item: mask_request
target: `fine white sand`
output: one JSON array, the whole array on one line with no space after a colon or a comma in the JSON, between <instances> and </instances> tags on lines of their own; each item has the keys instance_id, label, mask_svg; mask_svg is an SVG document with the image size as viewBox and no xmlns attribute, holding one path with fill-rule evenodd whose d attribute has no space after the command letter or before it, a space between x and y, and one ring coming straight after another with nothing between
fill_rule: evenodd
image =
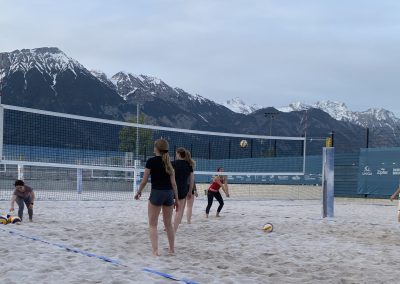
<instances>
[{"instance_id":1,"label":"fine white sand","mask_svg":"<svg viewBox=\"0 0 400 284\"><path fill-rule=\"evenodd\" d=\"M195 200L193 224L187 224L185 219L178 232L176 240L176 256L167 256L167 239L160 219L159 225L161 257L152 257L147 227L147 201L39 201L35 203L34 223L25 222L20 225L0 225L0 283L173 283L174 281L142 271L145 267L202 283L398 283L400 276L398 265L399 261L400 227L396 217L397 203L384 200L336 199L335 218L328 220L320 218L321 207L318 200L274 200L252 201L225 198L225 204L221 218L215 218L217 203L213 205L209 219L204 219L205 197ZM51 243L62 244L121 261L124 266L116 265L41 242L10 234L9 231L16 231L28 236L34 236ZM260 229L266 221L274 224L273 233L264 233ZM2 212L9 206L9 202L0 201Z\"/></svg>"}]
</instances>

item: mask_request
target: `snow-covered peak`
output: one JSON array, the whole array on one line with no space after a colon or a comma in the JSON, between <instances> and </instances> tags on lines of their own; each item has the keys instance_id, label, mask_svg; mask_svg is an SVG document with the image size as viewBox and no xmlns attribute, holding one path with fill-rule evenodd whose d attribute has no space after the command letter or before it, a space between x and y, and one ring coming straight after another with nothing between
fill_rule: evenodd
<instances>
[{"instance_id":1,"label":"snow-covered peak","mask_svg":"<svg viewBox=\"0 0 400 284\"><path fill-rule=\"evenodd\" d=\"M93 75L101 81L104 82L108 81L108 79L107 75L103 72L99 70L90 70L90 71L92 74Z\"/></svg>"},{"instance_id":2,"label":"snow-covered peak","mask_svg":"<svg viewBox=\"0 0 400 284\"><path fill-rule=\"evenodd\" d=\"M69 70L76 75L77 69L85 69L79 62L69 57L59 49L55 47L42 47L44 48L27 49L17 50L7 53L0 53L0 73L3 73L4 75L18 71L25 73L31 69L36 68L39 72L48 74L51 76L60 72L63 71Z\"/></svg>"},{"instance_id":3,"label":"snow-covered peak","mask_svg":"<svg viewBox=\"0 0 400 284\"><path fill-rule=\"evenodd\" d=\"M312 108L319 109L329 114L333 118L340 121L345 121L349 122L365 127L378 127L387 126L391 128L400 123L400 119L399 119L391 112L385 109L381 108L371 108L365 111L358 112L349 110L345 103L341 102L333 101L320 101L315 103L311 105L306 104L297 102L289 105L290 106L278 108L281 111L286 112L306 110Z\"/></svg>"},{"instance_id":4,"label":"snow-covered peak","mask_svg":"<svg viewBox=\"0 0 400 284\"><path fill-rule=\"evenodd\" d=\"M337 120L347 120L352 117L352 113L350 112L345 104L341 102L331 101L320 101L315 103L311 105L301 102L296 102L292 103L287 106L278 108L278 110L283 112L300 111L307 110L313 108L319 109L329 114L329 115Z\"/></svg>"},{"instance_id":5,"label":"snow-covered peak","mask_svg":"<svg viewBox=\"0 0 400 284\"><path fill-rule=\"evenodd\" d=\"M279 111L284 112L299 111L306 110L310 108L311 108L311 106L301 102L296 102L292 103L287 106L278 108Z\"/></svg>"},{"instance_id":6,"label":"snow-covered peak","mask_svg":"<svg viewBox=\"0 0 400 284\"><path fill-rule=\"evenodd\" d=\"M121 97L125 100L138 89L146 89L145 83L144 82L144 78L131 73L123 72L118 72L110 79L111 81L116 87Z\"/></svg>"},{"instance_id":7,"label":"snow-covered peak","mask_svg":"<svg viewBox=\"0 0 400 284\"><path fill-rule=\"evenodd\" d=\"M344 103L335 101L331 101L327 100L329 101L321 101L314 104L311 106L314 108L322 110L327 113L332 117L337 120L352 121L354 118L354 113L348 110L348 108Z\"/></svg>"},{"instance_id":8,"label":"snow-covered peak","mask_svg":"<svg viewBox=\"0 0 400 284\"><path fill-rule=\"evenodd\" d=\"M394 121L398 120L398 119L393 112L387 110L382 108L371 108L367 110L362 112L359 112L364 115L370 115L374 117L379 121L381 121L394 120Z\"/></svg>"},{"instance_id":9,"label":"snow-covered peak","mask_svg":"<svg viewBox=\"0 0 400 284\"><path fill-rule=\"evenodd\" d=\"M90 70L91 74L99 80L110 88L116 90L116 86L108 77L105 73L99 70Z\"/></svg>"},{"instance_id":10,"label":"snow-covered peak","mask_svg":"<svg viewBox=\"0 0 400 284\"><path fill-rule=\"evenodd\" d=\"M137 77L139 78L144 82L148 84L151 84L155 86L164 83L162 80L156 77L148 76L142 74Z\"/></svg>"},{"instance_id":11,"label":"snow-covered peak","mask_svg":"<svg viewBox=\"0 0 400 284\"><path fill-rule=\"evenodd\" d=\"M245 114L249 114L259 109L263 108L263 107L258 105L252 104L254 105L248 105L241 99L237 97L236 98L229 100L223 104L226 107L234 112L239 113Z\"/></svg>"}]
</instances>

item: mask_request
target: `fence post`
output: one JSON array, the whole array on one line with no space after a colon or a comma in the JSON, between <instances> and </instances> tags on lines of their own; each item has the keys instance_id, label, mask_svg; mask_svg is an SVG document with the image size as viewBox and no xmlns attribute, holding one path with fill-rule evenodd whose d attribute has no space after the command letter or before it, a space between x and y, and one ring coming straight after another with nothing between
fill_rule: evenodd
<instances>
[{"instance_id":1,"label":"fence post","mask_svg":"<svg viewBox=\"0 0 400 284\"><path fill-rule=\"evenodd\" d=\"M23 180L24 178L24 166L22 164L18 164L18 171L17 169L18 173L18 180Z\"/></svg>"},{"instance_id":2,"label":"fence post","mask_svg":"<svg viewBox=\"0 0 400 284\"><path fill-rule=\"evenodd\" d=\"M228 159L231 159L231 141L229 138L228 151Z\"/></svg>"},{"instance_id":3,"label":"fence post","mask_svg":"<svg viewBox=\"0 0 400 284\"><path fill-rule=\"evenodd\" d=\"M253 139L250 139L250 158L253 158Z\"/></svg>"},{"instance_id":4,"label":"fence post","mask_svg":"<svg viewBox=\"0 0 400 284\"><path fill-rule=\"evenodd\" d=\"M0 163L3 159L3 138L4 116L4 109L1 103L1 93L0 95Z\"/></svg>"},{"instance_id":5,"label":"fence post","mask_svg":"<svg viewBox=\"0 0 400 284\"><path fill-rule=\"evenodd\" d=\"M83 189L83 172L82 168L78 168L77 171L77 194L81 194Z\"/></svg>"},{"instance_id":6,"label":"fence post","mask_svg":"<svg viewBox=\"0 0 400 284\"><path fill-rule=\"evenodd\" d=\"M334 147L323 147L323 155L322 178L322 218L329 217L334 217Z\"/></svg>"}]
</instances>

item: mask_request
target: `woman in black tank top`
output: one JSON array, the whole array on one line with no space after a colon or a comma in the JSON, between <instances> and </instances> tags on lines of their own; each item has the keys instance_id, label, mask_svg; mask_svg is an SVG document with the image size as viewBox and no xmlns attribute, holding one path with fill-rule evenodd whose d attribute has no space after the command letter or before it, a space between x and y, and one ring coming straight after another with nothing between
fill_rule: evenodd
<instances>
[{"instance_id":1,"label":"woman in black tank top","mask_svg":"<svg viewBox=\"0 0 400 284\"><path fill-rule=\"evenodd\" d=\"M175 214L174 223L174 228L175 232L176 232L182 219L186 203L186 198L192 198L192 191L194 182L194 178L193 169L194 161L190 157L189 152L184 148L178 148L176 151L176 161L173 162L173 166L175 170L175 178L177 185L178 190L179 206L180 210Z\"/></svg>"},{"instance_id":2,"label":"woman in black tank top","mask_svg":"<svg viewBox=\"0 0 400 284\"><path fill-rule=\"evenodd\" d=\"M174 254L174 247L175 233L172 224L172 217L174 206L178 212L179 205L177 201L178 197L177 186L175 180L175 173L171 163L168 152L169 146L167 141L163 139L155 140L154 152L156 156L148 160L145 167L144 175L138 190L135 196L135 200L139 199L143 190L147 183L149 175L151 178L151 191L148 204L149 229L153 255L159 256L157 224L160 213L162 208L164 225L166 230L169 244L169 253Z\"/></svg>"}]
</instances>

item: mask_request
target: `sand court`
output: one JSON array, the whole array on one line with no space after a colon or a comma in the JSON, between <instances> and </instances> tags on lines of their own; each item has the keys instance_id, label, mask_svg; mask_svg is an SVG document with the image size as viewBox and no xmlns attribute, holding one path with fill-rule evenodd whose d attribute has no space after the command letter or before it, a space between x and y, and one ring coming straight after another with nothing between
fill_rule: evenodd
<instances>
[{"instance_id":1,"label":"sand court","mask_svg":"<svg viewBox=\"0 0 400 284\"><path fill-rule=\"evenodd\" d=\"M212 207L209 220L204 218L206 200L202 197L195 201L192 224L187 224L185 217L176 237L176 255L170 257L167 252L167 240L160 217L159 232L160 257L153 257L148 236L147 215L147 201L36 201L34 223L24 222L21 226L11 225L1 226L0 235L3 244L0 248L1 279L7 283L171 283L175 281L142 270L148 268L171 275L179 279L186 279L198 283L318 283L322 281L332 283L395 283L400 276L396 266L399 254L400 226L397 221L397 203L384 200L336 199L335 218L329 220L320 218L321 208L319 200L242 200L238 198L226 199L221 218L215 218L216 204ZM121 266L95 257L67 250L53 245L60 245L116 260ZM259 229L267 222L274 224L274 231L268 234ZM37 241L8 232L16 231L26 236L39 238L45 242ZM9 206L9 202L1 200L0 205L3 210Z\"/></svg>"}]
</instances>

